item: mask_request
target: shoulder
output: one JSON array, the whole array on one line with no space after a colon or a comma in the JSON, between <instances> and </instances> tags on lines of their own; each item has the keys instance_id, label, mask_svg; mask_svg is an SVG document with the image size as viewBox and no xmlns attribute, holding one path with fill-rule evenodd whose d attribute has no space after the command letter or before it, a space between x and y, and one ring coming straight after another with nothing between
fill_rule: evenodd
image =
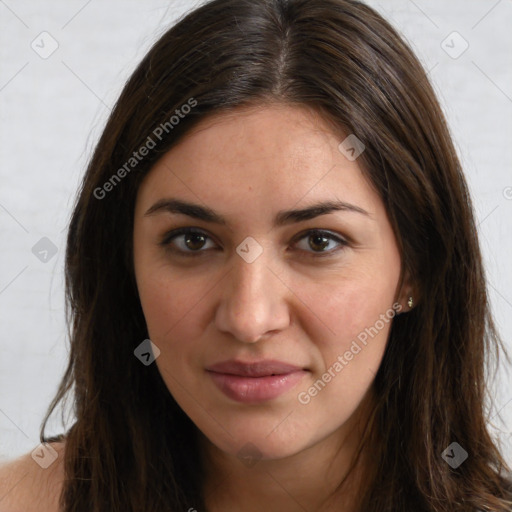
<instances>
[{"instance_id":1,"label":"shoulder","mask_svg":"<svg viewBox=\"0 0 512 512\"><path fill-rule=\"evenodd\" d=\"M0 463L0 512L58 512L58 503L64 477L64 442L55 442L35 447L33 451L18 458Z\"/></svg>"}]
</instances>

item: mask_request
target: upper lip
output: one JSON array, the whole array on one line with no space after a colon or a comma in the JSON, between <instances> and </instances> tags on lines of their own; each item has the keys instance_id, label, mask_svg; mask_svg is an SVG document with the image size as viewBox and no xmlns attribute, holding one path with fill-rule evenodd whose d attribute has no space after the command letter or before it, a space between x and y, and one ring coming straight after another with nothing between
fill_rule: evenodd
<instances>
[{"instance_id":1,"label":"upper lip","mask_svg":"<svg viewBox=\"0 0 512 512\"><path fill-rule=\"evenodd\" d=\"M206 368L208 371L239 376L252 377L260 377L274 375L283 375L303 370L303 368L298 366L275 360L264 360L256 362L245 362L234 360L229 360L214 364Z\"/></svg>"}]
</instances>

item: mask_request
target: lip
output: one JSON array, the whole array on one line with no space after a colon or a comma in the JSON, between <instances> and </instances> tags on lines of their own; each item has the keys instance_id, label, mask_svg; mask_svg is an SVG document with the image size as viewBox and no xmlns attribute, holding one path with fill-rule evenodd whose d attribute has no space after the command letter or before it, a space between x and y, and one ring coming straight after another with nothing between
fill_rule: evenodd
<instances>
[{"instance_id":1,"label":"lip","mask_svg":"<svg viewBox=\"0 0 512 512\"><path fill-rule=\"evenodd\" d=\"M233 360L215 364L206 368L214 383L225 395L236 401L249 404L262 402L274 399L292 389L304 376L308 370L298 366L274 360L267 360L250 363Z\"/></svg>"}]
</instances>

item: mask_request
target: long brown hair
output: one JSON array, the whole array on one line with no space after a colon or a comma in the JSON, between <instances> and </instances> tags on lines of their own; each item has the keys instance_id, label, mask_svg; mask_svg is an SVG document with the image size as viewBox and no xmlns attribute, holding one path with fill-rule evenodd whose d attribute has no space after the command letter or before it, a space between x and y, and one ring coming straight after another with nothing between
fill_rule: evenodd
<instances>
[{"instance_id":1,"label":"long brown hair","mask_svg":"<svg viewBox=\"0 0 512 512\"><path fill-rule=\"evenodd\" d=\"M66 257L66 307L71 356L62 383L41 427L41 441L52 441L44 433L50 414L70 395L76 419L64 436L66 480L60 500L64 512L205 510L202 494L203 474L196 427L173 400L155 365L143 366L132 352L148 335L134 278L132 244L134 206L138 185L157 160L204 116L244 106L276 102L314 107L340 133L355 134L367 148L358 161L384 202L400 248L403 270L413 276L420 303L409 313L394 318L384 358L372 386L377 400L362 443L373 456L359 493L361 512L511 510L505 478L510 472L487 429L488 395L485 371L498 362L501 344L490 314L484 273L469 193L441 110L422 66L395 30L374 9L354 0L212 0L184 17L155 43L126 84L97 145L82 182L70 221ZM441 455L455 441L469 456L458 468L452 468ZM135 159L133 153L150 144L148 155Z\"/></svg>"}]
</instances>

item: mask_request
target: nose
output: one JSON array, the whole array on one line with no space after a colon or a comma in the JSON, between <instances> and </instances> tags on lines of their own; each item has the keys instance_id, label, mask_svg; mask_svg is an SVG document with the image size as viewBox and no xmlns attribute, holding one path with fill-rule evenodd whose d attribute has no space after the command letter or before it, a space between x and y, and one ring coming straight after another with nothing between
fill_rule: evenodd
<instances>
[{"instance_id":1,"label":"nose","mask_svg":"<svg viewBox=\"0 0 512 512\"><path fill-rule=\"evenodd\" d=\"M287 300L287 294L291 293L288 288L270 267L265 251L255 261L249 263L235 253L233 257L233 265L220 284L222 291L221 299L216 312L215 320L217 329L222 332L229 333L239 341L247 343L255 343L263 337L286 328L290 322L290 318Z\"/></svg>"}]
</instances>

